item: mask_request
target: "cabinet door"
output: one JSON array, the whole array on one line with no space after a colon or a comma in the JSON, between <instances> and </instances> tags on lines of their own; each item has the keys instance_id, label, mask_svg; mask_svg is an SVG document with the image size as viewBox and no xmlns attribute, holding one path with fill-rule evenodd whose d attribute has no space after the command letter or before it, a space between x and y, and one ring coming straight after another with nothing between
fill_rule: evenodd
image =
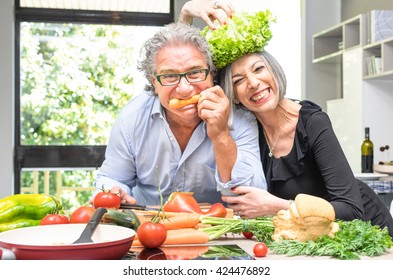
<instances>
[{"instance_id":1,"label":"cabinet door","mask_svg":"<svg viewBox=\"0 0 393 280\"><path fill-rule=\"evenodd\" d=\"M360 148L360 144L362 140L363 114L363 110L362 65L362 50L360 47L344 52L343 57L342 85L343 97L341 100L328 101L328 114L331 119L334 130L345 154L353 171L357 173L360 172L361 161Z\"/></svg>"}]
</instances>

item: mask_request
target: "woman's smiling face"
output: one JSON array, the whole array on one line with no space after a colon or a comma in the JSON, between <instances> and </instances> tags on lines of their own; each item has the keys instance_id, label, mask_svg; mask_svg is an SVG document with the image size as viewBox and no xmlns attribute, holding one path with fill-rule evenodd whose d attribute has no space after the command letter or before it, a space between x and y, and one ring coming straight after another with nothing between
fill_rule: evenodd
<instances>
[{"instance_id":1,"label":"woman's smiling face","mask_svg":"<svg viewBox=\"0 0 393 280\"><path fill-rule=\"evenodd\" d=\"M250 110L256 112L262 112L269 111L275 108L279 101L279 95L275 81L264 61L256 54L249 54L238 59L233 63L231 68L232 72L232 81L235 94L237 100Z\"/></svg>"}]
</instances>

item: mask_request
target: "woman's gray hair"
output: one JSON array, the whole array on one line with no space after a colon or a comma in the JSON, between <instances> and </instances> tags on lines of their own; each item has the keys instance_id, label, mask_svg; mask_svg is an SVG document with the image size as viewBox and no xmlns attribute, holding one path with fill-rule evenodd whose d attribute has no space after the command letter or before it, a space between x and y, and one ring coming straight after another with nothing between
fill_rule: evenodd
<instances>
[{"instance_id":1,"label":"woman's gray hair","mask_svg":"<svg viewBox=\"0 0 393 280\"><path fill-rule=\"evenodd\" d=\"M279 95L280 100L285 96L286 92L287 83L285 73L281 66L278 62L271 54L266 51L259 52L255 52L262 60L270 73L272 75L277 87ZM231 69L233 64L229 64L218 72L218 81L220 85L223 89L226 95L231 102L231 111L235 105L234 101L235 99L235 91L233 86L232 77L232 73ZM240 104L241 108L245 108L244 106Z\"/></svg>"},{"instance_id":2,"label":"woman's gray hair","mask_svg":"<svg viewBox=\"0 0 393 280\"><path fill-rule=\"evenodd\" d=\"M201 34L200 29L183 23L176 22L167 25L163 28L156 32L154 36L146 41L141 51L142 58L138 63L137 67L139 71L141 71L147 80L147 83L144 89L154 95L158 95L155 92L154 87L151 81L155 76L156 69L155 60L157 53L166 46L174 45L172 46L190 45L194 46L204 55L206 62L210 68L210 72L214 75L216 71L216 68L213 63L212 55L207 42Z\"/></svg>"}]
</instances>

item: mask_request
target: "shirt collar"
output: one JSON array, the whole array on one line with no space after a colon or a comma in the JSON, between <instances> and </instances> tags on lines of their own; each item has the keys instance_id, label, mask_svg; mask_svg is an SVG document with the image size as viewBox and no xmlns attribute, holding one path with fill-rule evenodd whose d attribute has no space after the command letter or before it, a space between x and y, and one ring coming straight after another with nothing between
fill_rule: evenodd
<instances>
[{"instance_id":1,"label":"shirt collar","mask_svg":"<svg viewBox=\"0 0 393 280\"><path fill-rule=\"evenodd\" d=\"M153 99L153 106L151 112L151 118L161 117L165 117L165 114L163 106L162 106L158 97L159 96L154 96Z\"/></svg>"}]
</instances>

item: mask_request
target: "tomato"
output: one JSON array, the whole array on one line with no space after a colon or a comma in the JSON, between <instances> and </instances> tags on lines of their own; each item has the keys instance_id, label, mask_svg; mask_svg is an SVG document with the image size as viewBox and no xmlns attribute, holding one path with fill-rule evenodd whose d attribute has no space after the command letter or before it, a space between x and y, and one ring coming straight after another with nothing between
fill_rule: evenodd
<instances>
[{"instance_id":1,"label":"tomato","mask_svg":"<svg viewBox=\"0 0 393 280\"><path fill-rule=\"evenodd\" d=\"M103 191L98 193L97 193L95 197L94 196L93 204L96 209L100 207L109 208L113 208L118 209L120 208L121 200L118 194L112 193L109 191Z\"/></svg>"},{"instance_id":2,"label":"tomato","mask_svg":"<svg viewBox=\"0 0 393 280\"><path fill-rule=\"evenodd\" d=\"M82 206L78 208L71 214L70 219L70 223L88 223L90 219L95 211L95 208L94 208L90 206Z\"/></svg>"},{"instance_id":3,"label":"tomato","mask_svg":"<svg viewBox=\"0 0 393 280\"><path fill-rule=\"evenodd\" d=\"M253 237L253 233L250 231L242 231L243 236L248 239L251 239Z\"/></svg>"},{"instance_id":4,"label":"tomato","mask_svg":"<svg viewBox=\"0 0 393 280\"><path fill-rule=\"evenodd\" d=\"M255 244L253 250L255 256L258 257L264 257L266 256L268 252L268 248L266 244L262 242L258 242L260 243Z\"/></svg>"},{"instance_id":5,"label":"tomato","mask_svg":"<svg viewBox=\"0 0 393 280\"><path fill-rule=\"evenodd\" d=\"M68 217L62 214L48 214L48 215L41 219L40 224L41 225L62 224L66 224L70 223Z\"/></svg>"},{"instance_id":6,"label":"tomato","mask_svg":"<svg viewBox=\"0 0 393 280\"><path fill-rule=\"evenodd\" d=\"M167 235L167 231L166 227L162 224L149 221L143 223L138 227L137 231L137 235L138 239L142 245L146 248L156 248L160 246L165 242Z\"/></svg>"}]
</instances>

